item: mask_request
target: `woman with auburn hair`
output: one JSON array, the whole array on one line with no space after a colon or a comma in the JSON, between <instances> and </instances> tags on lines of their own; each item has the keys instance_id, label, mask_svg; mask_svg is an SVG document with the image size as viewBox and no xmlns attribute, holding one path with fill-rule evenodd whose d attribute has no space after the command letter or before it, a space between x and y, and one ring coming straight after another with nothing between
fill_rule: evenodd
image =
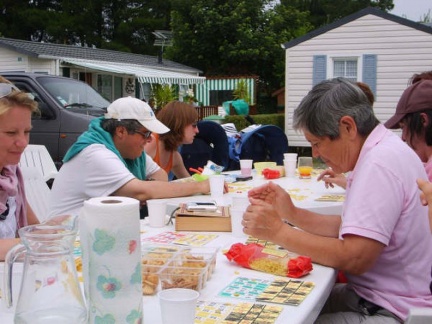
<instances>
[{"instance_id":1,"label":"woman with auburn hair","mask_svg":"<svg viewBox=\"0 0 432 324\"><path fill-rule=\"evenodd\" d=\"M25 226L39 223L38 219L27 202L24 190L23 178L18 164L20 160L21 155L29 142L29 136L31 128L31 117L33 113L38 111L37 104L28 94L22 92L6 79L0 76L0 260L4 260L6 254L10 248L19 243L18 233L18 229Z\"/></svg>"},{"instance_id":2,"label":"woman with auburn hair","mask_svg":"<svg viewBox=\"0 0 432 324\"><path fill-rule=\"evenodd\" d=\"M187 103L178 101L171 101L158 112L157 118L171 130L164 134L152 134L153 140L144 146L146 153L151 156L156 163L168 173L172 172L176 178L183 178L191 176L184 166L183 160L178 150L179 146L185 144L191 144L199 131L197 126L198 114L195 107Z\"/></svg>"}]
</instances>

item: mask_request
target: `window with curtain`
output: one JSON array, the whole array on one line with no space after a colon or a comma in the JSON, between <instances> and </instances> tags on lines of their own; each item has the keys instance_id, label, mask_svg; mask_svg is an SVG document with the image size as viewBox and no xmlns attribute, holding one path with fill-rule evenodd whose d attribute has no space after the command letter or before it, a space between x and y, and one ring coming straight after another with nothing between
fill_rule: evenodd
<instances>
[{"instance_id":1,"label":"window with curtain","mask_svg":"<svg viewBox=\"0 0 432 324\"><path fill-rule=\"evenodd\" d=\"M97 77L97 88L98 92L102 94L107 100L112 101L113 97L113 79L111 75L98 74Z\"/></svg>"},{"instance_id":2,"label":"window with curtain","mask_svg":"<svg viewBox=\"0 0 432 324\"><path fill-rule=\"evenodd\" d=\"M334 60L333 77L343 77L348 79L354 82L358 81L358 64L357 59L353 59L349 58L347 59L336 59Z\"/></svg>"},{"instance_id":3,"label":"window with curtain","mask_svg":"<svg viewBox=\"0 0 432 324\"><path fill-rule=\"evenodd\" d=\"M340 57L332 56L328 57L327 55L319 54L313 56L313 63L312 86L328 78L338 77L339 76L348 78L354 81L354 82L361 81L369 85L377 99L377 86L378 56L375 54L365 54L355 57L338 56Z\"/></svg>"}]
</instances>

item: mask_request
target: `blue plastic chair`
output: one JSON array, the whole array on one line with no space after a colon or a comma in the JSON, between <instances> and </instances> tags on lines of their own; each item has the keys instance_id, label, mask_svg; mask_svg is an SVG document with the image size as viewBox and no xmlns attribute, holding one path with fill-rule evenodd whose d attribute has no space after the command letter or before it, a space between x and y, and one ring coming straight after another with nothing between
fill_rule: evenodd
<instances>
[{"instance_id":1,"label":"blue plastic chair","mask_svg":"<svg viewBox=\"0 0 432 324\"><path fill-rule=\"evenodd\" d=\"M255 162L273 161L277 163L277 165L283 165L284 153L290 152L287 137L282 129L274 125L263 125L251 131L242 134L241 139L241 145L235 148L239 151L238 158L232 159L229 168L231 170L239 169L239 159L251 159Z\"/></svg>"},{"instance_id":2,"label":"blue plastic chair","mask_svg":"<svg viewBox=\"0 0 432 324\"><path fill-rule=\"evenodd\" d=\"M193 168L204 167L207 163L210 160L216 164L222 166L226 169L229 163L229 148L227 136L223 128L216 122L203 120L198 122L198 126L199 132L196 136L192 144L181 145L180 151L185 167L189 172L189 168Z\"/></svg>"}]
</instances>

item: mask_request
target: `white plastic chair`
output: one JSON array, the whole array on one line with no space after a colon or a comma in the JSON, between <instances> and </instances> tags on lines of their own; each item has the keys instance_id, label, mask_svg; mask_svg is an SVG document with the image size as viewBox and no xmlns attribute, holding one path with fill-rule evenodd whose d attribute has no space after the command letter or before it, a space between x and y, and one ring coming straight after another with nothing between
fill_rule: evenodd
<instances>
[{"instance_id":1,"label":"white plastic chair","mask_svg":"<svg viewBox=\"0 0 432 324\"><path fill-rule=\"evenodd\" d=\"M432 323L432 308L414 308L410 310L408 318L405 322L405 324L428 324Z\"/></svg>"},{"instance_id":2,"label":"white plastic chair","mask_svg":"<svg viewBox=\"0 0 432 324\"><path fill-rule=\"evenodd\" d=\"M50 189L38 168L31 166L21 166L21 170L23 175L26 196L28 202L38 218L41 223L48 218L49 205L50 193Z\"/></svg>"},{"instance_id":3,"label":"white plastic chair","mask_svg":"<svg viewBox=\"0 0 432 324\"><path fill-rule=\"evenodd\" d=\"M33 167L37 168L40 172L45 182L51 179L54 179L58 172L57 168L48 151L44 145L28 145L21 156L20 163L20 167Z\"/></svg>"}]
</instances>

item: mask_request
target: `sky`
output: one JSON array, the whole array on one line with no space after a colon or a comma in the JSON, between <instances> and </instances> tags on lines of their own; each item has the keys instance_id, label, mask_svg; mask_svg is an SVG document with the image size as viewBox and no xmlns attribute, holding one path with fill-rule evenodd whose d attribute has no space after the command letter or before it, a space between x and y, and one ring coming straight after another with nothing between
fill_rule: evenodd
<instances>
[{"instance_id":1,"label":"sky","mask_svg":"<svg viewBox=\"0 0 432 324\"><path fill-rule=\"evenodd\" d=\"M432 0L393 0L394 8L390 13L396 15L415 21L418 21L425 16L424 15L428 13L429 9L431 10L431 16L432 14Z\"/></svg>"}]
</instances>

